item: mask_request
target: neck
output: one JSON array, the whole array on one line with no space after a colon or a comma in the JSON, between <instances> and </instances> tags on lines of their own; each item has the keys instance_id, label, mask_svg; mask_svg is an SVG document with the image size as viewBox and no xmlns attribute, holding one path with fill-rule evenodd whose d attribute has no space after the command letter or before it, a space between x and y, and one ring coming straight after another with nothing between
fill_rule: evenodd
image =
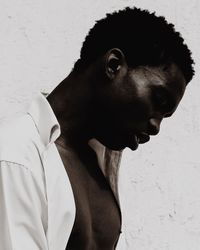
<instances>
[{"instance_id":1,"label":"neck","mask_svg":"<svg viewBox=\"0 0 200 250\"><path fill-rule=\"evenodd\" d=\"M76 149L82 147L87 146L89 139L93 138L92 130L93 124L93 110L94 108L92 94L92 82L86 73L79 75L72 72L66 79L61 82L47 98L57 118L61 128L61 135L62 139L64 139L66 147L71 147Z\"/></svg>"}]
</instances>

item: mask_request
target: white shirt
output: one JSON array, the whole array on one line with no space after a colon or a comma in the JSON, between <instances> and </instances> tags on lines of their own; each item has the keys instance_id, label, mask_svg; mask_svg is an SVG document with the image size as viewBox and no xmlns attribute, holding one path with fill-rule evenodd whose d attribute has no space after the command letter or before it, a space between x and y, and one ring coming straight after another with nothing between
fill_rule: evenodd
<instances>
[{"instance_id":1,"label":"white shirt","mask_svg":"<svg viewBox=\"0 0 200 250\"><path fill-rule=\"evenodd\" d=\"M32 104L27 114L0 129L0 227L1 231L0 236L0 250L65 250L73 226L76 211L73 193L69 179L57 149L54 142L60 136L60 127L56 118L46 98L40 94ZM108 180L117 200L119 201L118 192L118 169L121 156L120 152L108 150L101 144L94 139L89 142L91 146L97 154L99 164L105 176ZM124 249L124 245L122 233L116 249L120 250Z\"/></svg>"}]
</instances>

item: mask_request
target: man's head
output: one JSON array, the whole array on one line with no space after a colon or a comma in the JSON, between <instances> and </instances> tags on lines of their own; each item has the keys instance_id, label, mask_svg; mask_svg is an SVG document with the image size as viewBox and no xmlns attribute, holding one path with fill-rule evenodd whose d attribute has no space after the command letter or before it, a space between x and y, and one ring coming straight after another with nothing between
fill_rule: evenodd
<instances>
[{"instance_id":1,"label":"man's head","mask_svg":"<svg viewBox=\"0 0 200 250\"><path fill-rule=\"evenodd\" d=\"M163 17L157 17L149 12L135 8L127 8L123 10L112 14L108 14L106 18L98 21L90 31L83 44L80 59L75 63L74 72L81 72L94 65L100 65L101 73L98 77L99 84L95 84L95 89L93 94L95 98L95 108L96 114L94 117L94 137L108 147L114 150L120 150L127 146L134 150L138 147L138 143L144 143L149 140L149 135L154 135L158 133L161 121L165 117L171 116L177 107L184 93L187 83L192 79L194 72L192 67L193 63L190 52L179 33L175 31L173 25L167 23Z\"/></svg>"},{"instance_id":2,"label":"man's head","mask_svg":"<svg viewBox=\"0 0 200 250\"><path fill-rule=\"evenodd\" d=\"M184 43L184 41L180 34L174 30L174 25L167 23L164 17L158 17L153 13L150 14L148 11L135 8L127 8L111 14L107 14L106 18L99 20L89 32L83 44L81 51L80 58L75 65L75 69L79 69L88 67L91 64L97 59L113 48L119 48L123 53L130 68L134 68L138 66L157 66L171 62L176 63L182 71L185 77L187 83L192 79L193 73L191 53L188 48Z\"/></svg>"}]
</instances>

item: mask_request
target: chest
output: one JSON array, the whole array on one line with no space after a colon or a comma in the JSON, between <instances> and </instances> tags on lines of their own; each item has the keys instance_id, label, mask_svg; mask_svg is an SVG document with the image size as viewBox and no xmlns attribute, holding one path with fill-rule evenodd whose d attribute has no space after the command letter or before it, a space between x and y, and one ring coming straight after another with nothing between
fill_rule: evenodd
<instances>
[{"instance_id":1,"label":"chest","mask_svg":"<svg viewBox=\"0 0 200 250\"><path fill-rule=\"evenodd\" d=\"M83 162L78 159L75 155L68 152L59 147L58 147L60 155L71 183L75 200L76 208L76 214L75 221L69 241L66 250L86 250L84 249L99 250L101 249L110 250L114 250L120 233L121 221L120 211L118 205L107 181L103 175L99 167L97 162L93 156L89 157Z\"/></svg>"}]
</instances>

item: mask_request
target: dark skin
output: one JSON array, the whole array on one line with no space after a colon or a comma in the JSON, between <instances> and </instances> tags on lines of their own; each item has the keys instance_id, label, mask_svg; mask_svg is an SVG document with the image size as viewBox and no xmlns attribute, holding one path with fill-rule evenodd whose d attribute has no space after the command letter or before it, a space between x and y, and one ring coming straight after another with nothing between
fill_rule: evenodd
<instances>
[{"instance_id":1,"label":"dark skin","mask_svg":"<svg viewBox=\"0 0 200 250\"><path fill-rule=\"evenodd\" d=\"M109 250L114 249L120 233L121 221L120 211L117 203L108 183L102 173L98 165L95 153L90 149L83 150L81 154L78 155L65 147L63 142L60 138L57 143L57 147L62 159L72 185L72 187L75 199L76 209L76 216L74 226L66 248L68 250L91 249L98 250L102 249Z\"/></svg>"},{"instance_id":2,"label":"dark skin","mask_svg":"<svg viewBox=\"0 0 200 250\"><path fill-rule=\"evenodd\" d=\"M87 143L91 138L95 138L107 147L113 150L121 150L128 146L133 150L137 149L138 145L146 142L150 139L150 135L156 135L159 131L163 118L171 116L176 109L185 91L186 83L182 73L176 64L172 62L165 65L161 65L157 67L143 66L132 69L128 67L123 52L117 48L113 48L99 58L90 66L80 73L73 72L48 96L48 100L56 115L61 127L61 137L57 140L56 144L71 182L74 194L76 206L76 215L75 222L66 250L84 250L88 249L95 250L114 250L120 233L121 219L119 207L109 186L98 165L95 153Z\"/></svg>"}]
</instances>

